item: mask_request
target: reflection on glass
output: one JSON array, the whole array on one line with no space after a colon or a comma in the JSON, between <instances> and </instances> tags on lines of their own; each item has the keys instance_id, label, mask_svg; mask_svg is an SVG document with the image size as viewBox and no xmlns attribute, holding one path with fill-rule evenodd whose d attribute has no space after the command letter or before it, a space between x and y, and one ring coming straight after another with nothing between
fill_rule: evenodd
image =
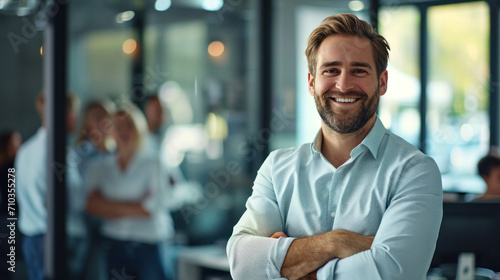
<instances>
[{"instance_id":1,"label":"reflection on glass","mask_svg":"<svg viewBox=\"0 0 500 280\"><path fill-rule=\"evenodd\" d=\"M75 81L77 84L72 86L76 92L86 93L90 93L92 97L100 97L105 96L111 99L122 99L128 96L132 84L130 76L130 71L133 59L133 57L123 52L129 51L133 52L137 46L135 40L127 41L135 36L131 29L106 29L92 32L86 35L84 41L78 41L73 43L77 47L81 47L75 44L83 44L81 48L83 48L82 54L77 55L74 63L78 62L79 67L73 67L70 72L73 77L71 82ZM85 81L82 77L86 77Z\"/></svg>"},{"instance_id":2,"label":"reflection on glass","mask_svg":"<svg viewBox=\"0 0 500 280\"><path fill-rule=\"evenodd\" d=\"M480 157L486 153L488 145L488 85L489 81L488 50L489 17L488 5L484 2L469 3L438 6L429 8L429 19L428 23L429 37L429 81L427 85L428 97L428 110L427 117L428 133L427 142L428 152L437 162L443 174L443 189L451 191L482 192L484 187L480 179L476 174L476 165Z\"/></svg>"},{"instance_id":3,"label":"reflection on glass","mask_svg":"<svg viewBox=\"0 0 500 280\"><path fill-rule=\"evenodd\" d=\"M418 106L420 97L420 83L418 61L418 27L420 19L418 9L413 6L406 6L404 7L386 7L381 9L379 15L379 31L388 41L391 48L388 69L389 74L388 85L388 89L385 95L381 97L379 110L378 114L385 126L393 132L417 147L418 143L420 130L420 114L418 110Z\"/></svg>"}]
</instances>

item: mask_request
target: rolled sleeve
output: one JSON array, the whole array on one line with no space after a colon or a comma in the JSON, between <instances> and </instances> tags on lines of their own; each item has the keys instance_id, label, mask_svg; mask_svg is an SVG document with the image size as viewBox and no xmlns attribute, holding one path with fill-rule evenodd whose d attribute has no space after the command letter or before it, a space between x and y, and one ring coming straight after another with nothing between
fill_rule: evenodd
<instances>
[{"instance_id":1,"label":"rolled sleeve","mask_svg":"<svg viewBox=\"0 0 500 280\"><path fill-rule=\"evenodd\" d=\"M271 172L272 160L271 155L264 163L259 171L253 187L253 192L246 205L247 209L237 224L234 228L233 233L228 243L227 250L230 266L231 274L234 279L286 279L281 277L280 270L288 249L294 238L278 238L280 239L268 238L275 232L283 231L283 223L273 187Z\"/></svg>"}]
</instances>

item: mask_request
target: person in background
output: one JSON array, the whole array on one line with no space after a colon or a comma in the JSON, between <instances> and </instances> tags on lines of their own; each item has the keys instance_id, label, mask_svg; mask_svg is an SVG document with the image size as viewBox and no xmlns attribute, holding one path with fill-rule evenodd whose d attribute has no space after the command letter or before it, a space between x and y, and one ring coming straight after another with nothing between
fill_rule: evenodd
<instances>
[{"instance_id":1,"label":"person in background","mask_svg":"<svg viewBox=\"0 0 500 280\"><path fill-rule=\"evenodd\" d=\"M148 128L148 132L145 141L145 150L149 153L153 153L158 154L159 150L160 150L164 135L165 113L164 109L158 96L156 95L151 95L146 98L144 106L144 110L147 122Z\"/></svg>"},{"instance_id":2,"label":"person in background","mask_svg":"<svg viewBox=\"0 0 500 280\"><path fill-rule=\"evenodd\" d=\"M20 232L23 234L22 247L23 255L27 265L29 280L40 280L44 279L44 238L47 228L46 202L47 180L47 125L44 118L44 95L42 91L38 96L36 100L36 107L42 121L42 125L38 130L35 135L22 144L18 152L15 163L16 175L16 191L19 207L19 215L18 224ZM76 96L72 94L67 94L67 106L66 129L67 133L73 132L76 124L77 114L78 100ZM68 176L69 181L74 176Z\"/></svg>"},{"instance_id":3,"label":"person in background","mask_svg":"<svg viewBox=\"0 0 500 280\"><path fill-rule=\"evenodd\" d=\"M91 101L86 104L82 114L80 128L76 141L76 151L80 159L78 166L79 172L83 177L86 172L86 168L89 162L109 153L110 149L109 133L111 129L111 115L114 111L114 104L107 100L102 100L98 101Z\"/></svg>"},{"instance_id":4,"label":"person in background","mask_svg":"<svg viewBox=\"0 0 500 280\"><path fill-rule=\"evenodd\" d=\"M21 135L16 130L6 130L0 134L0 174L3 179L2 183L0 185L0 279L7 280L11 280L12 273L8 269L10 265L6 262L10 260L7 255L10 251L11 244L8 243L8 237L10 234L10 230L7 226L8 222L7 218L17 218L18 207L16 202L9 204L12 200L11 197L15 195L15 178L16 174L14 168L14 163L17 153L22 141ZM10 209L15 210L10 213L14 215L9 215Z\"/></svg>"},{"instance_id":5,"label":"person in background","mask_svg":"<svg viewBox=\"0 0 500 280\"><path fill-rule=\"evenodd\" d=\"M179 167L172 165L167 156L167 154L164 149L165 125L166 120L164 107L161 102L161 101L157 95L151 95L146 98L144 106L144 110L148 127L148 132L146 135L145 141L143 149L148 156L159 157L161 165L167 169L169 176L168 180L170 185L174 186L185 181L182 173Z\"/></svg>"},{"instance_id":6,"label":"person in background","mask_svg":"<svg viewBox=\"0 0 500 280\"><path fill-rule=\"evenodd\" d=\"M22 142L21 136L19 132L14 130L8 130L0 133L0 173L4 178L8 178L9 170L14 167L15 158L20 147ZM9 191L8 184L9 186L7 179L3 184L0 190L0 213L7 214L7 200ZM17 203L13 206L17 211ZM4 231L3 227L1 230Z\"/></svg>"},{"instance_id":7,"label":"person in background","mask_svg":"<svg viewBox=\"0 0 500 280\"><path fill-rule=\"evenodd\" d=\"M108 155L98 161L92 163L88 168L86 176L86 185L89 190L86 207L87 213L103 218L101 232L105 239L105 248L107 255L107 270L110 278L125 273L136 280L163 279L171 275L163 268L160 246L162 242L174 236L173 222L168 212L169 187L163 185L166 181L159 179L163 177L158 159L141 153L141 147L147 128L146 120L141 112L133 105L129 104L112 115L112 122L113 126L111 133L116 142L117 148L116 154Z\"/></svg>"},{"instance_id":8,"label":"person in background","mask_svg":"<svg viewBox=\"0 0 500 280\"><path fill-rule=\"evenodd\" d=\"M478 173L486 183L486 192L481 196L474 201L479 202L500 202L500 157L495 154L489 154L479 160L477 167L478 169Z\"/></svg>"},{"instance_id":9,"label":"person in background","mask_svg":"<svg viewBox=\"0 0 500 280\"><path fill-rule=\"evenodd\" d=\"M172 191L171 206L168 211L175 211L181 209L183 206L196 203L202 197L203 193L201 187L197 182L187 180L178 165L173 164L168 152L167 153L168 144L165 140L165 135L168 128L166 124L168 118L167 109L162 102L158 95L149 95L144 102L144 110L148 126L148 131L143 148L146 155L159 159L160 165L163 170L162 174L167 176L162 179L167 182L166 186L171 186ZM175 271L177 261L177 246L184 243L187 238L182 231L178 231L174 243L166 242L162 245L164 251L169 253L163 255L166 269L170 271Z\"/></svg>"},{"instance_id":10,"label":"person in background","mask_svg":"<svg viewBox=\"0 0 500 280\"><path fill-rule=\"evenodd\" d=\"M106 143L109 143L109 132L111 128L111 122L110 113L113 109L113 104L105 100L99 101L95 100L87 103L83 110L75 147L69 150L69 158L73 160L67 164L76 172L69 173L77 177L70 181L73 185L69 185L68 200L67 224L68 232L68 265L70 274L70 278L75 280L88 278L93 279L104 279L104 271L99 261L103 261L103 255L100 244L100 240L98 231L99 225L99 220L87 216L85 210L85 206L87 194L84 184L84 175L90 162L97 160L110 152Z\"/></svg>"},{"instance_id":11,"label":"person in background","mask_svg":"<svg viewBox=\"0 0 500 280\"><path fill-rule=\"evenodd\" d=\"M295 148L282 149L272 152L261 166L253 185L253 192L247 201L246 210L234 229L227 246L230 269L234 279L382 279L425 279L435 248L442 217L442 191L441 174L434 160L386 129L376 114L380 97L386 93L388 78L387 68L389 47L387 41L368 23L351 14L338 14L327 18L310 34L306 49L308 64L308 91L315 101L321 120L321 127L312 143L307 143Z\"/></svg>"}]
</instances>

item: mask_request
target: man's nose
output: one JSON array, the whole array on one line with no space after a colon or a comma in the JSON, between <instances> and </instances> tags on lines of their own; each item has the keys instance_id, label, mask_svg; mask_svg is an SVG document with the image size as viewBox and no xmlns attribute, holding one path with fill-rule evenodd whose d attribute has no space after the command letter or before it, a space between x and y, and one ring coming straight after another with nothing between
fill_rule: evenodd
<instances>
[{"instance_id":1,"label":"man's nose","mask_svg":"<svg viewBox=\"0 0 500 280\"><path fill-rule=\"evenodd\" d=\"M352 77L348 74L350 73L342 72L337 78L335 85L336 89L337 89L342 92L346 92L354 88L354 82L353 77Z\"/></svg>"}]
</instances>

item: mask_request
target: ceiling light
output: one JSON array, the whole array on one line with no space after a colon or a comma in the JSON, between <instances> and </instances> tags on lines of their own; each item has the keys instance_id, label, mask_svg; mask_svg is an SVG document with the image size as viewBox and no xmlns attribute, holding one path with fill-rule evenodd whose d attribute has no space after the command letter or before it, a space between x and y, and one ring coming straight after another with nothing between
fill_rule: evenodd
<instances>
[{"instance_id":1,"label":"ceiling light","mask_svg":"<svg viewBox=\"0 0 500 280\"><path fill-rule=\"evenodd\" d=\"M172 3L171 0L156 0L155 5L155 9L158 11L164 11L168 10L171 6Z\"/></svg>"},{"instance_id":2,"label":"ceiling light","mask_svg":"<svg viewBox=\"0 0 500 280\"><path fill-rule=\"evenodd\" d=\"M133 39L129 39L125 41L122 46L122 49L125 54L130 54L134 53L137 47L137 42Z\"/></svg>"},{"instance_id":3,"label":"ceiling light","mask_svg":"<svg viewBox=\"0 0 500 280\"><path fill-rule=\"evenodd\" d=\"M364 3L362 1L356 0L351 0L348 5L351 10L354 11L360 11L364 9Z\"/></svg>"},{"instance_id":4,"label":"ceiling light","mask_svg":"<svg viewBox=\"0 0 500 280\"><path fill-rule=\"evenodd\" d=\"M225 48L223 43L219 41L214 41L210 43L208 47L208 53L213 57L217 57L223 54Z\"/></svg>"},{"instance_id":5,"label":"ceiling light","mask_svg":"<svg viewBox=\"0 0 500 280\"><path fill-rule=\"evenodd\" d=\"M216 11L220 10L223 6L224 3L223 0L204 0L202 4L203 9L204 9L208 11Z\"/></svg>"},{"instance_id":6,"label":"ceiling light","mask_svg":"<svg viewBox=\"0 0 500 280\"><path fill-rule=\"evenodd\" d=\"M129 21L134 18L135 14L133 11L127 11L117 14L115 18L116 22L121 24L122 23Z\"/></svg>"}]
</instances>

